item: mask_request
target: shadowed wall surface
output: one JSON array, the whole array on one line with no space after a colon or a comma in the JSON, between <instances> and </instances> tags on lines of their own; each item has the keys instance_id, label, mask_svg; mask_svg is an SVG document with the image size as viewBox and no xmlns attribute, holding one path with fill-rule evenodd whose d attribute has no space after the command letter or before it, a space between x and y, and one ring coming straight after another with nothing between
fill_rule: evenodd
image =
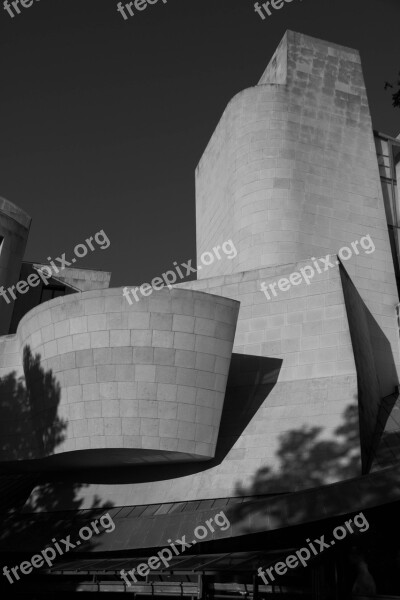
<instances>
[{"instance_id":1,"label":"shadowed wall surface","mask_svg":"<svg viewBox=\"0 0 400 600\"><path fill-rule=\"evenodd\" d=\"M377 451L386 422L379 413L385 408L386 419L391 412L396 400L395 394L398 384L398 379L391 347L386 337L365 305L351 280L342 266L340 271L348 315L358 377L360 434L363 468L364 473L369 471Z\"/></svg>"},{"instance_id":2,"label":"shadowed wall surface","mask_svg":"<svg viewBox=\"0 0 400 600\"><path fill-rule=\"evenodd\" d=\"M15 205L3 198L0 198L0 289L3 285L6 290L9 286L16 285L19 280L19 275L21 263L23 258L28 237L31 219L25 212ZM8 334L13 308L12 298L8 297L8 302L2 297L0 297L0 336Z\"/></svg>"}]
</instances>

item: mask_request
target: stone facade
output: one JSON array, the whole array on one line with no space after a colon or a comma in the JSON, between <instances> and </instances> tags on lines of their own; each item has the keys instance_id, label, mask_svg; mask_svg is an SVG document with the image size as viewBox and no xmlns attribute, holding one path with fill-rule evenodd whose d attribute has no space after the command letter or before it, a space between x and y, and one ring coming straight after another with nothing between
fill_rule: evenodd
<instances>
[{"instance_id":1,"label":"stone facade","mask_svg":"<svg viewBox=\"0 0 400 600\"><path fill-rule=\"evenodd\" d=\"M97 497L116 505L176 502L263 493L269 477L268 493L311 487L318 471L320 485L368 472L385 424L382 415L383 398L394 397L398 383L399 347L396 314L398 295L367 96L358 51L288 31L257 86L240 92L228 105L196 170L197 256L232 239L238 254L234 260L216 261L199 273L200 279L166 289L129 307L118 289L72 295L30 311L20 323L16 339L4 338L0 376L21 365L21 351L27 344L41 354L43 363L60 385L59 417L67 422L67 434L52 454L77 456L83 467L98 449L102 464L127 462L125 451L130 451L128 462L146 463L146 472L138 470L121 480L104 471L101 483L83 486L77 494L83 508L90 507ZM290 275L329 255L333 265L311 279L268 298L260 288ZM355 251L352 244L368 235L373 242L373 252ZM314 461L304 459L317 447L325 448ZM342 247L350 248L351 258L339 260ZM297 474L288 475L288 458L293 471L300 464ZM239 304L238 326L233 340ZM326 469L326 457L333 461Z\"/></svg>"}]
</instances>

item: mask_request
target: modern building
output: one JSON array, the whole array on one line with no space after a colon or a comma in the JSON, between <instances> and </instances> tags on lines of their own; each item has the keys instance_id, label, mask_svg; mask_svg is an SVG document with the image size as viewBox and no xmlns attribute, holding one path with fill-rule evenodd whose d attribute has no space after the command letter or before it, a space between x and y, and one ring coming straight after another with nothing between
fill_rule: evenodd
<instances>
[{"instance_id":1,"label":"modern building","mask_svg":"<svg viewBox=\"0 0 400 600\"><path fill-rule=\"evenodd\" d=\"M3 523L0 545L2 565L21 567L0 583L5 593L41 599L57 593L64 598L76 592L203 598L303 598L323 600L355 598L399 598L400 545L396 527L400 503L399 294L400 278L399 199L400 141L373 130L359 52L288 30L257 85L240 92L229 103L196 169L197 260L230 239L238 253L233 260L217 260L197 273L199 279L157 290L130 305L120 289L109 288L110 274L69 268L7 302L0 296L0 449ZM3 199L0 203L0 290L41 275L44 265L22 262L30 221L29 215ZM76 542L80 530L107 512L116 526L56 557L53 564L29 569L20 564L68 535ZM145 571L138 566L168 547L171 558ZM309 549L308 567L284 562L301 547ZM312 539L331 541L312 551ZM175 549L184 536L189 545Z\"/></svg>"}]
</instances>

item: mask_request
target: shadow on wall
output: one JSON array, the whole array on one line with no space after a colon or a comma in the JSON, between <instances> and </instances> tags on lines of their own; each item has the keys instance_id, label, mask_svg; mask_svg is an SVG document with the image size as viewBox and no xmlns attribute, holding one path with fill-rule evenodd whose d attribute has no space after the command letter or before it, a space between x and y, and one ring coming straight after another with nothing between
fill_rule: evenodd
<instances>
[{"instance_id":1,"label":"shadow on wall","mask_svg":"<svg viewBox=\"0 0 400 600\"><path fill-rule=\"evenodd\" d=\"M279 461L279 467L274 471L268 466L260 468L256 474L250 486L246 487L238 483L236 489L236 495L244 496L273 495L314 488L340 480L351 479L360 469L359 434L358 411L357 406L349 405L344 412L342 424L338 426L334 433L336 439L330 440L320 439L324 428L304 426L300 429L288 431L281 435L279 448L277 454ZM235 522L243 520L250 516L255 507L253 503L244 503L234 506L230 515ZM306 513L301 517L307 517Z\"/></svg>"},{"instance_id":2,"label":"shadow on wall","mask_svg":"<svg viewBox=\"0 0 400 600\"><path fill-rule=\"evenodd\" d=\"M15 371L0 380L0 458L1 462L24 460L37 458L52 452L64 439L63 431L66 427L66 422L59 418L57 414L61 391L59 384L53 376L51 371L45 372L40 365L40 355L33 356L29 346L25 346L23 353L23 363L24 377L16 378Z\"/></svg>"},{"instance_id":3,"label":"shadow on wall","mask_svg":"<svg viewBox=\"0 0 400 600\"><path fill-rule=\"evenodd\" d=\"M392 411L398 395L396 390L399 383L391 345L386 336L365 304L347 272L341 263L340 272L353 349L356 366L358 383L361 452L363 473L369 472L378 449L388 418Z\"/></svg>"},{"instance_id":4,"label":"shadow on wall","mask_svg":"<svg viewBox=\"0 0 400 600\"><path fill-rule=\"evenodd\" d=\"M272 390L277 382L282 363L281 359L269 358L238 354L233 354L230 367L215 456L213 459L201 462L138 466L134 470L130 467L123 467L106 471L102 469L82 470L79 475L85 483L141 483L183 477L204 471L220 464L225 458ZM77 477L76 473L71 473L71 477Z\"/></svg>"},{"instance_id":5,"label":"shadow on wall","mask_svg":"<svg viewBox=\"0 0 400 600\"><path fill-rule=\"evenodd\" d=\"M64 538L69 534L78 538L79 528L89 524L92 519L105 513L113 505L103 504L95 497L89 514L79 513L82 502L76 498L83 484L75 483L64 488L62 476L58 482L55 475L50 482L46 474L42 472L33 472L23 473L15 468L17 460L27 460L52 453L64 439L67 422L59 418L58 411L61 393L60 387L51 370L46 371L42 368L39 354L33 355L30 348L26 346L23 353L24 377L17 378L15 372L0 379L0 475L0 563L9 565L21 562L17 557L26 552L31 556L51 543L52 538ZM53 519L47 523L46 513L60 511L67 501L71 512L61 514L59 519ZM100 536L93 536L93 538L81 545L82 551L93 550ZM42 513L39 521L31 516L31 512ZM9 586L7 582L1 581L0 586Z\"/></svg>"},{"instance_id":6,"label":"shadow on wall","mask_svg":"<svg viewBox=\"0 0 400 600\"><path fill-rule=\"evenodd\" d=\"M398 397L395 404L391 409L392 401L384 403L379 414L386 424L380 440L371 470L372 471L399 464L400 460L400 400Z\"/></svg>"}]
</instances>

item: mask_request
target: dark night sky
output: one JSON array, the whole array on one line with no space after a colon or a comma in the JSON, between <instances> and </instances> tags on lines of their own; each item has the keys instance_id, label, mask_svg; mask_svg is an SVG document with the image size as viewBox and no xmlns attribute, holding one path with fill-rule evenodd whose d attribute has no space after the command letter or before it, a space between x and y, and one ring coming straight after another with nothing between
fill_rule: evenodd
<instances>
[{"instance_id":1,"label":"dark night sky","mask_svg":"<svg viewBox=\"0 0 400 600\"><path fill-rule=\"evenodd\" d=\"M255 85L287 28L361 50L374 127L391 135L400 133L400 110L391 108L391 95L383 89L385 80L395 80L400 67L400 0L295 0L263 22L254 11L253 0L168 0L167 5L160 1L125 22L116 10L117 0L39 0L12 20L3 9L0 2L0 61L1 83L0 108L0 194L26 210L34 218L25 259L43 261L49 256L71 255L74 246L103 228L112 242L109 250L98 250L76 265L113 271L112 285L143 283L172 267L173 261L184 262L195 255L194 169L228 101L241 89Z\"/></svg>"}]
</instances>

